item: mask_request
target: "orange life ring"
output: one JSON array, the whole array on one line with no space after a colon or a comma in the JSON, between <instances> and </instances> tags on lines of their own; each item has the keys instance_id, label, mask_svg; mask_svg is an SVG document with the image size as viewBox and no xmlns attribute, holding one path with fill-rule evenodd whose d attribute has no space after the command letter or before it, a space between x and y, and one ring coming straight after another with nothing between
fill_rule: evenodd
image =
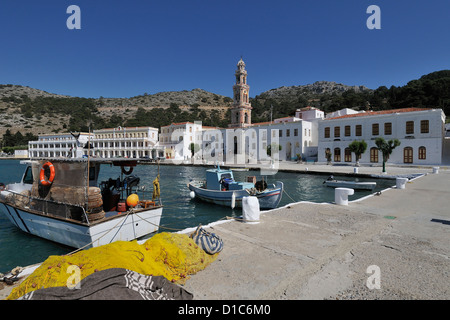
<instances>
[{"instance_id":1,"label":"orange life ring","mask_svg":"<svg viewBox=\"0 0 450 320\"><path fill-rule=\"evenodd\" d=\"M46 162L42 167L40 173L40 181L41 185L46 186L47 186L51 185L55 177L55 169L52 163L50 162ZM45 174L45 170L47 167L50 171L50 176L48 180L46 180Z\"/></svg>"}]
</instances>

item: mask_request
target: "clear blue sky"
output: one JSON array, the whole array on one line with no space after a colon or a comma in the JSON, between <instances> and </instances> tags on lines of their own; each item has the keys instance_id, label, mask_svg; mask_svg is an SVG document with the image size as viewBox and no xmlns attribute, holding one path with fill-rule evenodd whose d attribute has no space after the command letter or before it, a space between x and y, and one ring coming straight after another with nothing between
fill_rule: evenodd
<instances>
[{"instance_id":1,"label":"clear blue sky","mask_svg":"<svg viewBox=\"0 0 450 320\"><path fill-rule=\"evenodd\" d=\"M450 68L450 0L318 0L314 1L216 0L149 1L145 0L110 1L98 0L72 0L8 1L0 2L0 84L20 84L54 93L85 97L130 97L142 94L199 88L231 97L236 65L242 54L249 73L250 97L279 86L302 85L322 80L333 81L349 85L364 85L373 89L383 85L401 86L427 73ZM67 7L73 4L81 8L81 30L70 30L66 27ZM381 30L369 30L366 26L368 5L379 5L381 12Z\"/></svg>"}]
</instances>

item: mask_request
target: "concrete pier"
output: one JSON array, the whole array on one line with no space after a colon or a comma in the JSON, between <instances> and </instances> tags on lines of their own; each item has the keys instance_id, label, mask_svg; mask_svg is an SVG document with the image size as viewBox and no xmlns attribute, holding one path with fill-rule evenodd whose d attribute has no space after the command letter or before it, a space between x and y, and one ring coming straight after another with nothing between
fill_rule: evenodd
<instances>
[{"instance_id":1,"label":"concrete pier","mask_svg":"<svg viewBox=\"0 0 450 320\"><path fill-rule=\"evenodd\" d=\"M446 169L432 175L432 168L412 168L388 167L389 174L427 173L427 175L407 183L405 189L399 190L393 188L360 201L350 202L348 206L340 206L333 204L298 203L267 212L262 212L259 224L251 225L236 221L213 226L213 231L224 240L224 248L215 262L189 279L184 287L198 299L359 299L450 299L450 171ZM359 173L379 173L381 168L359 167ZM353 171L352 167L334 167L341 170ZM316 170L327 170L326 166L316 166Z\"/></svg>"}]
</instances>

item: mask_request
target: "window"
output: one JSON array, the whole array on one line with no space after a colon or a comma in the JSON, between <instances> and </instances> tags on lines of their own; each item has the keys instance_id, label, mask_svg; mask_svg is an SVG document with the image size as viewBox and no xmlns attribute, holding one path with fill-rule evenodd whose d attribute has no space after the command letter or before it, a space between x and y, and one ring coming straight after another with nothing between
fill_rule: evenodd
<instances>
[{"instance_id":1,"label":"window","mask_svg":"<svg viewBox=\"0 0 450 320\"><path fill-rule=\"evenodd\" d=\"M338 126L336 127L334 127L334 137L340 137L340 127Z\"/></svg>"},{"instance_id":2,"label":"window","mask_svg":"<svg viewBox=\"0 0 450 320\"><path fill-rule=\"evenodd\" d=\"M351 152L349 148L345 148L344 154L344 158L345 162L351 162L352 160L352 158L351 160L352 156Z\"/></svg>"},{"instance_id":3,"label":"window","mask_svg":"<svg viewBox=\"0 0 450 320\"><path fill-rule=\"evenodd\" d=\"M379 125L378 123L374 123L373 125L372 123L372 135L379 135Z\"/></svg>"},{"instance_id":4,"label":"window","mask_svg":"<svg viewBox=\"0 0 450 320\"><path fill-rule=\"evenodd\" d=\"M294 136L298 136L298 129L296 129L298 128L294 129Z\"/></svg>"},{"instance_id":5,"label":"window","mask_svg":"<svg viewBox=\"0 0 450 320\"><path fill-rule=\"evenodd\" d=\"M349 126L345 126L344 132L345 136L351 136L351 127Z\"/></svg>"},{"instance_id":6,"label":"window","mask_svg":"<svg viewBox=\"0 0 450 320\"><path fill-rule=\"evenodd\" d=\"M355 130L355 135L358 136L362 136L362 125L356 125Z\"/></svg>"},{"instance_id":7,"label":"window","mask_svg":"<svg viewBox=\"0 0 450 320\"><path fill-rule=\"evenodd\" d=\"M325 127L324 134L325 138L330 138L330 127Z\"/></svg>"},{"instance_id":8,"label":"window","mask_svg":"<svg viewBox=\"0 0 450 320\"><path fill-rule=\"evenodd\" d=\"M336 162L340 162L341 160L340 148L335 148L334 151L334 161Z\"/></svg>"},{"instance_id":9,"label":"window","mask_svg":"<svg viewBox=\"0 0 450 320\"><path fill-rule=\"evenodd\" d=\"M378 163L378 149L374 147L373 146L370 150L370 162L374 163Z\"/></svg>"},{"instance_id":10,"label":"window","mask_svg":"<svg viewBox=\"0 0 450 320\"><path fill-rule=\"evenodd\" d=\"M32 169L31 167L27 167L26 171L23 178L23 183L26 184L33 184L33 180Z\"/></svg>"},{"instance_id":11,"label":"window","mask_svg":"<svg viewBox=\"0 0 450 320\"><path fill-rule=\"evenodd\" d=\"M421 120L421 133L429 133L429 120Z\"/></svg>"},{"instance_id":12,"label":"window","mask_svg":"<svg viewBox=\"0 0 450 320\"><path fill-rule=\"evenodd\" d=\"M280 129L279 132L279 137L280 137L284 136L282 134L282 129Z\"/></svg>"},{"instance_id":13,"label":"window","mask_svg":"<svg viewBox=\"0 0 450 320\"><path fill-rule=\"evenodd\" d=\"M405 147L404 150L404 163L413 163L413 151L412 147Z\"/></svg>"},{"instance_id":14,"label":"window","mask_svg":"<svg viewBox=\"0 0 450 320\"><path fill-rule=\"evenodd\" d=\"M426 147L422 146L420 148L419 146L418 153L419 151L418 159L421 160L425 160L426 158Z\"/></svg>"},{"instance_id":15,"label":"window","mask_svg":"<svg viewBox=\"0 0 450 320\"><path fill-rule=\"evenodd\" d=\"M406 134L414 134L414 121L407 121L406 124Z\"/></svg>"},{"instance_id":16,"label":"window","mask_svg":"<svg viewBox=\"0 0 450 320\"><path fill-rule=\"evenodd\" d=\"M392 133L392 123L388 122L389 123L385 123L384 126L384 134L387 135L391 135Z\"/></svg>"},{"instance_id":17,"label":"window","mask_svg":"<svg viewBox=\"0 0 450 320\"><path fill-rule=\"evenodd\" d=\"M289 137L290 135L290 129L286 129L286 137Z\"/></svg>"}]
</instances>

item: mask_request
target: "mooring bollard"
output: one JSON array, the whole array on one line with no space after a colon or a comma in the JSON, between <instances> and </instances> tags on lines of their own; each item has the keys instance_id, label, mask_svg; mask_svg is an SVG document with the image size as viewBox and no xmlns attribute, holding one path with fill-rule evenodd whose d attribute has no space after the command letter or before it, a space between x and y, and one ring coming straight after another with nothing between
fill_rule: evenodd
<instances>
[{"instance_id":1,"label":"mooring bollard","mask_svg":"<svg viewBox=\"0 0 450 320\"><path fill-rule=\"evenodd\" d=\"M354 189L346 188L335 188L335 203L338 205L348 205L348 196L354 194Z\"/></svg>"},{"instance_id":2,"label":"mooring bollard","mask_svg":"<svg viewBox=\"0 0 450 320\"><path fill-rule=\"evenodd\" d=\"M439 167L433 167L433 174L438 174L439 172Z\"/></svg>"},{"instance_id":3,"label":"mooring bollard","mask_svg":"<svg viewBox=\"0 0 450 320\"><path fill-rule=\"evenodd\" d=\"M396 188L399 189L405 189L406 182L409 180L406 178L398 178L400 177L396 178Z\"/></svg>"},{"instance_id":4,"label":"mooring bollard","mask_svg":"<svg viewBox=\"0 0 450 320\"><path fill-rule=\"evenodd\" d=\"M260 210L259 201L257 197L253 196L242 197L242 208L243 218L245 222L251 224L255 224L259 223L260 215Z\"/></svg>"},{"instance_id":5,"label":"mooring bollard","mask_svg":"<svg viewBox=\"0 0 450 320\"><path fill-rule=\"evenodd\" d=\"M358 172L358 167L354 167L354 173L357 174Z\"/></svg>"}]
</instances>

